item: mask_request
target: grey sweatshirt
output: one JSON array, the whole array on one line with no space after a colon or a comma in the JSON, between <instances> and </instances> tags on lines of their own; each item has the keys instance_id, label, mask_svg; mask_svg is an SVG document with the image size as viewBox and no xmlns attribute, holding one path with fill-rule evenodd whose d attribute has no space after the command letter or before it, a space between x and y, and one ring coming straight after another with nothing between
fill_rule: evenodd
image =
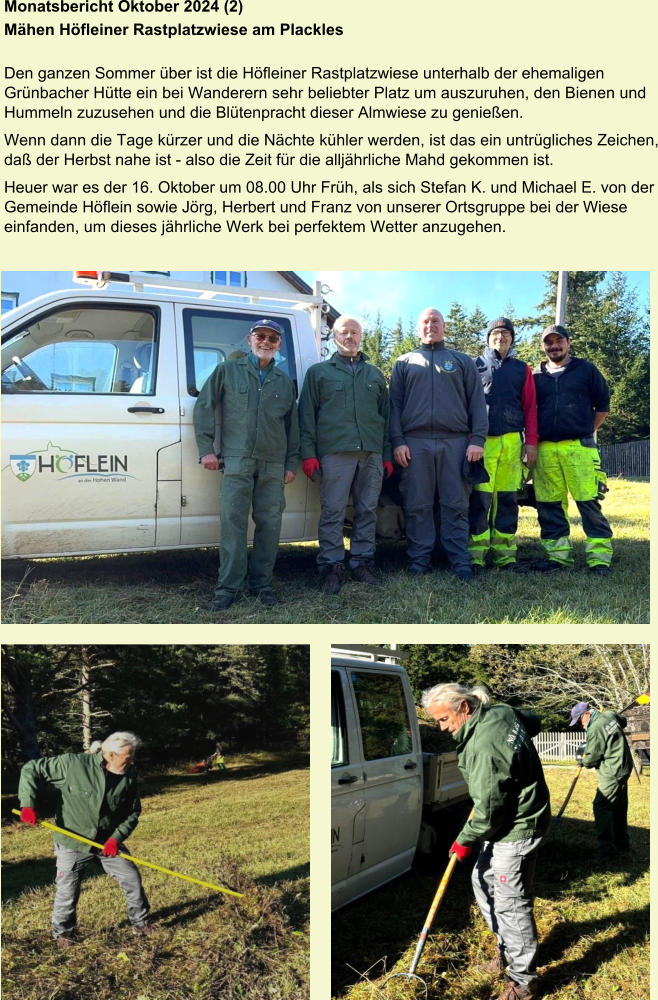
<instances>
[{"instance_id":1,"label":"grey sweatshirt","mask_svg":"<svg viewBox=\"0 0 658 1000\"><path fill-rule=\"evenodd\" d=\"M424 345L399 357L393 368L390 389L390 429L393 448L404 445L408 438L445 438L471 434L471 444L484 446L488 428L486 404L482 385L473 360L466 355L448 348L441 342L431 345Z\"/></svg>"}]
</instances>

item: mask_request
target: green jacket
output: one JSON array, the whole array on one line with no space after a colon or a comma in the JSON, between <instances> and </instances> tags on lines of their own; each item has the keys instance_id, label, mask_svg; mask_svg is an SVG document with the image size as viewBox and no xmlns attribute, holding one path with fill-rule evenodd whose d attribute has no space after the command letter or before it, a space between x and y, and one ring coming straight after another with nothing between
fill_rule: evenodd
<instances>
[{"instance_id":1,"label":"green jacket","mask_svg":"<svg viewBox=\"0 0 658 1000\"><path fill-rule=\"evenodd\" d=\"M353 370L335 354L329 359L311 366L307 371L299 401L300 427L302 459L315 458L321 459L325 454L356 451L380 452L384 461L392 461L392 451L389 436L389 401L386 380L378 368L368 363L365 355L361 354L362 362Z\"/></svg>"},{"instance_id":2,"label":"green jacket","mask_svg":"<svg viewBox=\"0 0 658 1000\"><path fill-rule=\"evenodd\" d=\"M37 808L38 788L41 779L57 789L56 825L102 844L111 836L122 842L133 832L138 823L141 807L135 770L131 767L109 791L105 800L106 787L103 756L99 753L66 754L30 760L21 770L18 793L21 807ZM92 849L64 835L55 833L54 840L67 848L88 852Z\"/></svg>"},{"instance_id":3,"label":"green jacket","mask_svg":"<svg viewBox=\"0 0 658 1000\"><path fill-rule=\"evenodd\" d=\"M586 732L586 746L582 762L584 767L597 769L599 777L599 786L615 785L628 779L633 768L630 750L623 732L628 720L611 710L600 712L593 710Z\"/></svg>"},{"instance_id":4,"label":"green jacket","mask_svg":"<svg viewBox=\"0 0 658 1000\"><path fill-rule=\"evenodd\" d=\"M193 416L196 438L200 457L215 452L214 441L220 441L219 454L223 457L255 458L259 460L283 463L286 470L296 471L299 461L299 431L294 383L287 374L272 364L262 384L256 368L246 356L219 364L203 385L195 404Z\"/></svg>"},{"instance_id":5,"label":"green jacket","mask_svg":"<svg viewBox=\"0 0 658 1000\"><path fill-rule=\"evenodd\" d=\"M514 709L503 704L480 707L453 736L457 747L459 767L467 783L475 814L467 822L456 839L462 846L471 846L480 841L516 841L547 832L550 822L550 798L539 757L529 737L540 731L539 719L533 713Z\"/></svg>"}]
</instances>

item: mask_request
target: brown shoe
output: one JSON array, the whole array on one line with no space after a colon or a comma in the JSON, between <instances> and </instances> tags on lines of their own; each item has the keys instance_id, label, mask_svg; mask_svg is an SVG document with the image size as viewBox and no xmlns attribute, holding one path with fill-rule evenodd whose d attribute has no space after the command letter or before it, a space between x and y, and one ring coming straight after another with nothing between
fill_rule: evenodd
<instances>
[{"instance_id":1,"label":"brown shoe","mask_svg":"<svg viewBox=\"0 0 658 1000\"><path fill-rule=\"evenodd\" d=\"M141 925L133 925L133 934L144 937L151 937L157 933L158 929L158 925L150 921L146 921Z\"/></svg>"},{"instance_id":2,"label":"brown shoe","mask_svg":"<svg viewBox=\"0 0 658 1000\"><path fill-rule=\"evenodd\" d=\"M76 940L70 935L63 934L55 938L55 943L58 948L63 949L68 949L74 946Z\"/></svg>"},{"instance_id":3,"label":"brown shoe","mask_svg":"<svg viewBox=\"0 0 658 1000\"><path fill-rule=\"evenodd\" d=\"M513 980L509 979L505 988L498 1000L529 1000L529 998L537 996L535 988L527 988L518 983Z\"/></svg>"},{"instance_id":4,"label":"brown shoe","mask_svg":"<svg viewBox=\"0 0 658 1000\"><path fill-rule=\"evenodd\" d=\"M342 564L328 566L321 574L322 583L321 587L323 594L335 595L339 593L345 581L345 570Z\"/></svg>"},{"instance_id":5,"label":"brown shoe","mask_svg":"<svg viewBox=\"0 0 658 1000\"><path fill-rule=\"evenodd\" d=\"M352 571L352 579L357 582L369 585L378 585L379 581L374 572L374 563L371 561L366 561L356 566Z\"/></svg>"},{"instance_id":6,"label":"brown shoe","mask_svg":"<svg viewBox=\"0 0 658 1000\"><path fill-rule=\"evenodd\" d=\"M475 971L489 975L502 975L504 971L504 967L499 947L497 948L495 957L487 962L484 962L475 966Z\"/></svg>"}]
</instances>

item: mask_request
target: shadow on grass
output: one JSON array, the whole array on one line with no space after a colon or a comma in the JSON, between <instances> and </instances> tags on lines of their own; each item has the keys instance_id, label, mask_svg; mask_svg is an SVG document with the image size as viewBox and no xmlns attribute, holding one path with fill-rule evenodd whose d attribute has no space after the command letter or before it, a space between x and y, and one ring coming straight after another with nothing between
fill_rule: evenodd
<instances>
[{"instance_id":1,"label":"shadow on grass","mask_svg":"<svg viewBox=\"0 0 658 1000\"><path fill-rule=\"evenodd\" d=\"M415 870L368 896L341 909L332 916L332 995L339 996L364 976L375 981L395 968L420 933L440 877L422 876ZM472 894L470 883L470 871L458 868L455 872L435 919L433 934L438 934L443 928L449 928L451 933L458 934L469 925ZM434 974L441 971L435 964Z\"/></svg>"},{"instance_id":2,"label":"shadow on grass","mask_svg":"<svg viewBox=\"0 0 658 1000\"><path fill-rule=\"evenodd\" d=\"M172 929L180 927L193 921L204 914L210 911L226 905L226 897L210 891L206 894L184 902L179 901L169 906L162 906L152 909L150 913L150 919L164 927ZM122 922L122 926L128 926L128 920Z\"/></svg>"},{"instance_id":3,"label":"shadow on grass","mask_svg":"<svg viewBox=\"0 0 658 1000\"><path fill-rule=\"evenodd\" d=\"M281 545L275 573L281 604L265 609L255 597L243 597L226 612L212 614L207 607L216 577L217 555L212 549L176 552L7 563L3 580L3 620L9 623L44 622L138 623L191 622L258 623L421 622L501 621L501 608L506 609L508 621L549 621L566 614L570 621L648 622L648 540L615 537L613 574L609 582L590 578L585 571L584 540L579 537L574 544L575 570L564 574L564 594L555 587L555 574L528 574L520 577L489 570L462 593L471 603L460 600L461 592L451 572L440 571L417 581L405 576L406 554L404 543L382 543L376 554L382 583L373 602L373 590L350 582L338 599L320 595L315 560L317 544ZM542 557L537 525L524 525L519 538L519 561L527 565ZM619 529L636 524L638 519L612 518Z\"/></svg>"},{"instance_id":4,"label":"shadow on grass","mask_svg":"<svg viewBox=\"0 0 658 1000\"><path fill-rule=\"evenodd\" d=\"M5 904L19 897L26 892L46 886L54 885L56 868L54 857L45 859L39 858L16 862L2 862L2 876L1 893L2 903Z\"/></svg>"},{"instance_id":5,"label":"shadow on grass","mask_svg":"<svg viewBox=\"0 0 658 1000\"><path fill-rule=\"evenodd\" d=\"M231 760L227 757L227 769L223 771L215 771L195 773L186 772L140 776L140 796L142 800L150 796L184 788L197 787L201 790L206 787L231 782L258 779L299 769L307 769L309 765L308 755L303 753L296 754L292 753L266 759L231 764Z\"/></svg>"},{"instance_id":6,"label":"shadow on grass","mask_svg":"<svg viewBox=\"0 0 658 1000\"><path fill-rule=\"evenodd\" d=\"M30 859L18 862L2 862L2 903L5 904L18 898L26 892L48 886L54 889L56 878L56 864L54 854L52 859ZM83 875L82 884L83 890L87 882L105 874L99 864L93 868L87 868Z\"/></svg>"},{"instance_id":7,"label":"shadow on grass","mask_svg":"<svg viewBox=\"0 0 658 1000\"><path fill-rule=\"evenodd\" d=\"M270 873L267 875L255 878L255 882L260 885L269 886L282 882L305 878L309 878L310 874L310 863L304 863L290 868Z\"/></svg>"},{"instance_id":8,"label":"shadow on grass","mask_svg":"<svg viewBox=\"0 0 658 1000\"><path fill-rule=\"evenodd\" d=\"M332 996L341 997L366 976L379 988L382 975L390 973L417 939L444 869L447 849L442 848L429 859L416 859L412 872L334 913L332 920ZM643 880L649 864L648 848L649 834L644 827L629 827L633 852L622 863L604 870L594 862L595 836L592 822L564 818L557 829L559 837L551 838L540 849L537 862L536 895L556 902L577 895L579 900L598 901L606 898L610 891L608 875L614 876L615 885L631 886ZM638 942L647 931L648 911L641 909L581 923L565 922L555 927L540 945L540 964L553 962L580 937L619 923L623 925L613 938L593 944L586 956L549 972L546 977L547 990L592 974L598 966L620 950ZM435 946L427 956L424 977L439 990L429 996L440 996L441 973L454 978L457 969L466 973L464 951L455 941L460 935L466 940L472 932L474 899L470 878L472 863L457 866L437 913L431 934L433 942L440 942L438 960ZM462 1000L477 1000L491 995L491 981L483 985L476 982Z\"/></svg>"},{"instance_id":9,"label":"shadow on grass","mask_svg":"<svg viewBox=\"0 0 658 1000\"><path fill-rule=\"evenodd\" d=\"M547 994L570 983L578 984L586 980L603 965L625 950L646 941L649 933L649 905L643 908L622 912L613 917L604 917L591 920L571 922L553 929L541 944L540 957L541 964L557 961L566 950L572 948L575 940L586 941L593 935L610 928L611 924L619 925L615 935L593 942L582 957L564 962L556 968L547 970L541 980L543 992Z\"/></svg>"},{"instance_id":10,"label":"shadow on grass","mask_svg":"<svg viewBox=\"0 0 658 1000\"><path fill-rule=\"evenodd\" d=\"M643 827L628 826L631 851L620 855L610 863L603 864L595 858L596 842L593 822L563 817L550 833L546 842L540 847L537 866L536 889L537 895L557 901L563 897L573 895L577 888L579 897L594 901L604 898L608 895L608 886L604 875L611 872L623 886L630 886L642 879L649 868L649 831ZM594 886L590 884L582 885L595 873L601 876Z\"/></svg>"}]
</instances>

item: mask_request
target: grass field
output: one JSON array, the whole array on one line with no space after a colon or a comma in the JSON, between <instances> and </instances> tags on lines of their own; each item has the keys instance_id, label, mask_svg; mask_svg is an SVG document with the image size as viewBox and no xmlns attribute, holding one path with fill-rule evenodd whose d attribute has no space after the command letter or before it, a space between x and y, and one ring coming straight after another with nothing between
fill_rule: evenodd
<instances>
[{"instance_id":1,"label":"grass field","mask_svg":"<svg viewBox=\"0 0 658 1000\"><path fill-rule=\"evenodd\" d=\"M185 766L140 779L143 809L140 824L128 843L129 853L182 873L244 892L244 898L234 898L144 868L141 875L159 931L150 939L135 938L127 921L123 894L114 881L102 874L84 881L77 915L81 941L68 951L57 950L49 935L55 871L51 833L13 821L3 828L3 1000L269 1000L304 1000L308 997L309 901L308 773L301 760L254 753L230 760L227 772L193 776ZM3 812L11 805L5 796Z\"/></svg>"},{"instance_id":2,"label":"grass field","mask_svg":"<svg viewBox=\"0 0 658 1000\"><path fill-rule=\"evenodd\" d=\"M403 544L382 545L377 552L382 584L377 590L350 582L335 598L320 594L315 564L317 544L282 545L277 567L276 585L283 603L267 610L253 596L242 599L225 612L213 614L207 610L216 577L217 553L210 550L127 556L8 563L3 574L3 623L254 623L648 623L649 619L649 482L612 480L604 508L614 530L615 562L612 576L605 579L588 575L584 568L584 539L575 504L570 510L576 561L575 571L558 575L529 573L520 577L493 569L470 585L459 582L446 570L417 580L405 574L405 552ZM541 557L535 511L522 507L519 532L520 560L526 561Z\"/></svg>"},{"instance_id":3,"label":"grass field","mask_svg":"<svg viewBox=\"0 0 658 1000\"><path fill-rule=\"evenodd\" d=\"M598 868L593 859L595 840L591 809L597 775L583 771L564 815L552 831L538 856L535 911L540 941L539 964L543 997L552 1000L622 997L626 1000L649 1000L649 777L645 774L640 785L632 775L629 784L629 823L632 851L622 867ZM336 913L332 923L332 995L343 1000L417 1000L423 996L421 985L405 979L385 980L391 972L406 971L448 856L444 854L431 866L426 865ZM473 901L469 867L458 865L441 904L417 971L428 985L428 1000L488 1000L503 990L495 977L474 971L474 966L494 956L494 941ZM546 767L555 815L576 772L572 767Z\"/></svg>"}]
</instances>

